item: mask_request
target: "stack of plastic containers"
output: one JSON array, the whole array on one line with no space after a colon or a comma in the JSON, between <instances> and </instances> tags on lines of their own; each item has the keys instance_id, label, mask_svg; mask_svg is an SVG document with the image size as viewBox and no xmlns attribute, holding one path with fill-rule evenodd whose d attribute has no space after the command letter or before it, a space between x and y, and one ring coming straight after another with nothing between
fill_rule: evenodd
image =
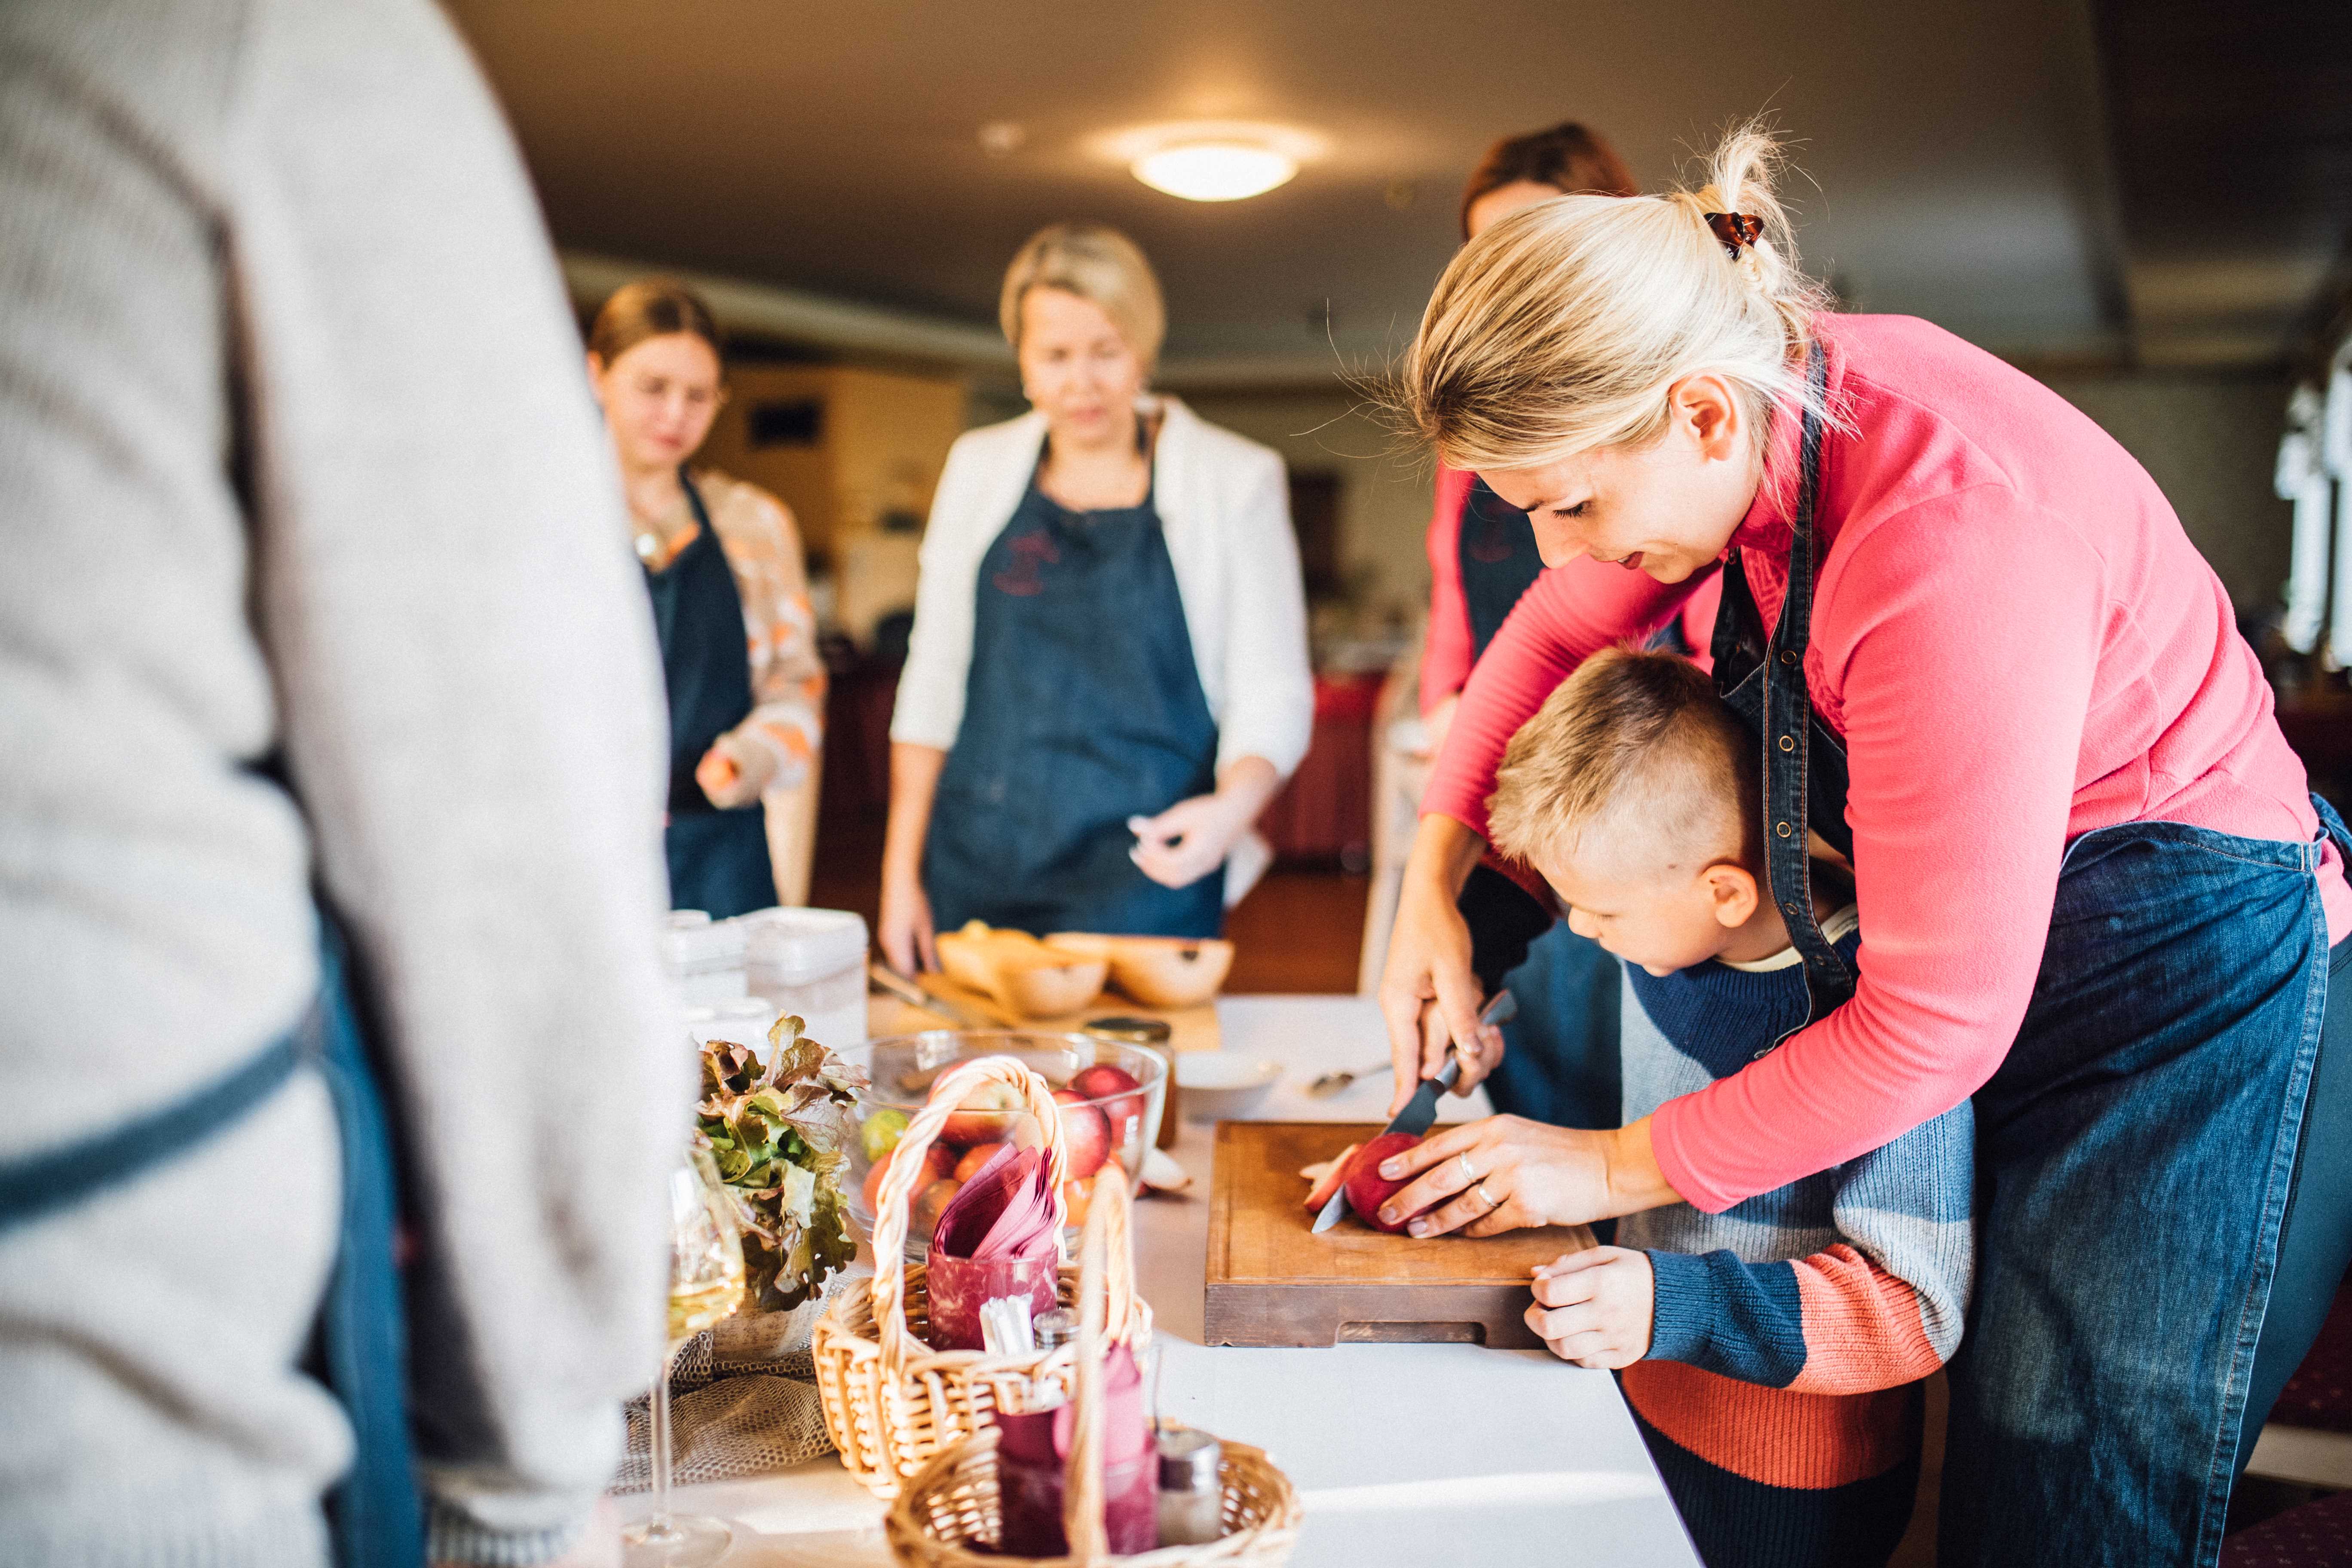
<instances>
[{"instance_id":1,"label":"stack of plastic containers","mask_svg":"<svg viewBox=\"0 0 2352 1568\"><path fill-rule=\"evenodd\" d=\"M751 912L726 923L744 931L746 989L784 1013L802 1016L807 1035L845 1058L860 1058L867 1039L866 963L868 935L863 919L855 912L803 908L779 908Z\"/></svg>"},{"instance_id":2,"label":"stack of plastic containers","mask_svg":"<svg viewBox=\"0 0 2352 1568\"><path fill-rule=\"evenodd\" d=\"M866 988L866 927L857 913L803 908L772 908L715 922L703 911L673 911L665 937L666 949L687 1004L688 1027L698 1041L717 1037L764 1044L768 1025L782 1014L798 1015L808 1036L845 1057L861 1052L867 1040Z\"/></svg>"},{"instance_id":3,"label":"stack of plastic containers","mask_svg":"<svg viewBox=\"0 0 2352 1568\"><path fill-rule=\"evenodd\" d=\"M683 999L688 1007L705 1006L747 995L746 933L737 921L713 921L708 912L682 909L670 913L664 945L672 970L679 982Z\"/></svg>"}]
</instances>

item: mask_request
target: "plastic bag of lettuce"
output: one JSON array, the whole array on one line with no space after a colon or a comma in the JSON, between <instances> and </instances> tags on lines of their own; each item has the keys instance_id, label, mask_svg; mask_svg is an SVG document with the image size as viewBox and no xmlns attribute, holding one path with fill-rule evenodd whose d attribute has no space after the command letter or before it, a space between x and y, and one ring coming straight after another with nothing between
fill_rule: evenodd
<instances>
[{"instance_id":1,"label":"plastic bag of lettuce","mask_svg":"<svg viewBox=\"0 0 2352 1568\"><path fill-rule=\"evenodd\" d=\"M856 1253L841 1181L849 1165L845 1147L856 1126L846 1112L867 1080L864 1073L803 1035L803 1019L787 1015L772 1027L765 1057L740 1044L714 1040L703 1046L698 1127L722 1177L737 1198L742 1223L749 1310L788 1310L817 1296L824 1279L850 1263Z\"/></svg>"}]
</instances>

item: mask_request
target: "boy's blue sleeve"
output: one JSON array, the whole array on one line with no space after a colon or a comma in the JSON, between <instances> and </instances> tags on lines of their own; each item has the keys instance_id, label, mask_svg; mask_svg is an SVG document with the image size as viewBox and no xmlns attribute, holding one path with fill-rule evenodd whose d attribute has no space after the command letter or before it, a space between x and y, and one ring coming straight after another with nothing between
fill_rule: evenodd
<instances>
[{"instance_id":1,"label":"boy's blue sleeve","mask_svg":"<svg viewBox=\"0 0 2352 1568\"><path fill-rule=\"evenodd\" d=\"M1934 1371L1956 1350L1973 1276L1973 1121L1965 1103L1885 1146L1846 1163L1832 1173L1832 1243L1801 1258L1750 1264L1725 1249L1698 1254L1650 1251L1656 1288L1650 1358L1678 1361L1747 1382L1816 1393L1853 1393L1900 1385Z\"/></svg>"}]
</instances>

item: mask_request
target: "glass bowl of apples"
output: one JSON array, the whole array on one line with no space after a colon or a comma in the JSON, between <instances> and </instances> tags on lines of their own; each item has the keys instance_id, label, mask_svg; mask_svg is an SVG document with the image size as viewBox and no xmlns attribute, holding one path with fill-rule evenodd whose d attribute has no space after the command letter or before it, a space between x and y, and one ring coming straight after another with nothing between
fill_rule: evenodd
<instances>
[{"instance_id":1,"label":"glass bowl of apples","mask_svg":"<svg viewBox=\"0 0 2352 1568\"><path fill-rule=\"evenodd\" d=\"M1123 1178L1131 1195L1139 1188L1144 1154L1154 1143L1164 1110L1167 1069L1163 1059L1150 1049L1089 1035L936 1030L875 1039L870 1046L869 1087L860 1093L848 1190L851 1216L870 1239L881 1178L912 1118L927 1102L934 1084L950 1068L964 1061L1002 1055L1019 1060L1050 1082L1060 1107L1068 1177L1064 1187L1066 1226L1074 1244L1097 1181ZM932 1173L916 1188L905 1247L909 1262L923 1259L940 1213L961 1187L1005 1145L1034 1147L1041 1138L1016 1089L988 1082L950 1118L926 1156Z\"/></svg>"}]
</instances>

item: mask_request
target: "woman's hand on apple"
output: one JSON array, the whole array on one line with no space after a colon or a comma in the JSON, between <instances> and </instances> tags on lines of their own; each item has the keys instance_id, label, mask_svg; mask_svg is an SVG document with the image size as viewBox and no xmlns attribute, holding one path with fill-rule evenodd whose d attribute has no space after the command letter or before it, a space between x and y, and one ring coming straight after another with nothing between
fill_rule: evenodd
<instances>
[{"instance_id":1,"label":"woman's hand on apple","mask_svg":"<svg viewBox=\"0 0 2352 1568\"><path fill-rule=\"evenodd\" d=\"M1382 1175L1409 1182L1381 1205L1381 1215L1410 1215L1409 1234L1430 1237L1455 1231L1478 1237L1528 1226L1584 1224L1680 1200L1655 1165L1646 1117L1625 1129L1588 1131L1502 1115L1440 1129L1421 1142L1382 1163Z\"/></svg>"},{"instance_id":2,"label":"woman's hand on apple","mask_svg":"<svg viewBox=\"0 0 2352 1568\"><path fill-rule=\"evenodd\" d=\"M1608 1213L1604 1145L1608 1136L1500 1115L1439 1130L1423 1142L1384 1161L1380 1173L1390 1179L1411 1179L1381 1205L1382 1217L1412 1216L1408 1233L1419 1237L1461 1231L1475 1237L1543 1225L1584 1223Z\"/></svg>"}]
</instances>

